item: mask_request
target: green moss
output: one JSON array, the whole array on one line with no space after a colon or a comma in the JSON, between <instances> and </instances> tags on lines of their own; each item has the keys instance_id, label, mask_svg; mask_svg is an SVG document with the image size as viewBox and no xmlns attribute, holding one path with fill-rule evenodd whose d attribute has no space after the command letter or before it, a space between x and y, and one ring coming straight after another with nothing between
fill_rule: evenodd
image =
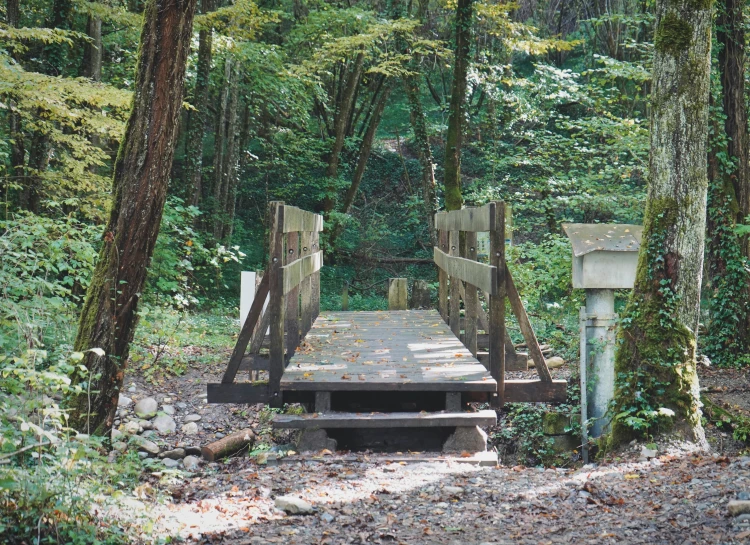
<instances>
[{"instance_id":1,"label":"green moss","mask_svg":"<svg viewBox=\"0 0 750 545\"><path fill-rule=\"evenodd\" d=\"M677 56L688 49L692 42L693 28L691 24L684 20L676 13L669 11L663 16L655 32L654 43L656 50L660 52L669 54L673 56Z\"/></svg>"},{"instance_id":2,"label":"green moss","mask_svg":"<svg viewBox=\"0 0 750 545\"><path fill-rule=\"evenodd\" d=\"M673 198L651 199L647 210L644 228L645 251L640 256L636 279L636 287L623 316L615 359L616 387L611 433L608 439L610 446L621 444L639 436L649 436L654 430L667 431L675 421L685 421L696 426L698 417L696 401L690 391L695 377L695 338L693 332L678 321L677 304L679 299L673 290L677 277L677 257L666 251L678 214L678 202ZM674 419L659 409L665 408L674 412Z\"/></svg>"}]
</instances>

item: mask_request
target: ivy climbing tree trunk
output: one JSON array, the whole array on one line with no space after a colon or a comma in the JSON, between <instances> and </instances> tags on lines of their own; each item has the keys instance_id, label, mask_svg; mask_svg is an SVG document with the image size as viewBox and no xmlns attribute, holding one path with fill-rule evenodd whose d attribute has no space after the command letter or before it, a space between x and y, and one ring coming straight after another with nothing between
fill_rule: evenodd
<instances>
[{"instance_id":1,"label":"ivy climbing tree trunk","mask_svg":"<svg viewBox=\"0 0 750 545\"><path fill-rule=\"evenodd\" d=\"M711 158L709 172L707 267L710 284L710 318L702 350L717 364L734 363L747 352L750 333L750 300L749 277L745 267L745 260L749 255L749 237L738 237L735 231L736 223L743 223L750 211L750 174L748 160L747 110L745 103L745 37L743 15L744 3L737 0L724 0L719 3L717 21L718 65L721 87L720 101L724 115L724 131L716 124L711 141ZM721 156L726 156L732 161L719 161Z\"/></svg>"},{"instance_id":2,"label":"ivy climbing tree trunk","mask_svg":"<svg viewBox=\"0 0 750 545\"><path fill-rule=\"evenodd\" d=\"M84 393L69 399L72 426L86 433L105 434L110 430L116 410L130 346L137 322L137 307L160 226L176 139L176 133L183 96L184 78L196 0L149 0L145 9L134 88L133 106L114 167L113 200L98 259L81 315L75 349L85 353L84 361L88 374L75 374L73 383L83 386ZM105 354L101 356L89 350L98 348Z\"/></svg>"},{"instance_id":3,"label":"ivy climbing tree trunk","mask_svg":"<svg viewBox=\"0 0 750 545\"><path fill-rule=\"evenodd\" d=\"M455 19L455 39L454 64L446 142L444 169L444 194L446 210L456 210L461 209L463 202L462 198L460 173L461 165L461 152L468 69L470 58L470 46L472 31L471 27L473 16L473 0L458 0Z\"/></svg>"},{"instance_id":4,"label":"ivy climbing tree trunk","mask_svg":"<svg viewBox=\"0 0 750 545\"><path fill-rule=\"evenodd\" d=\"M698 381L696 370L696 336L698 324L706 218L708 109L712 12L710 1L674 0L657 0L651 115L650 172L642 242L634 289L623 317L615 363L616 383L610 444L619 444L636 436L674 429L695 440L704 441L700 419Z\"/></svg>"}]
</instances>

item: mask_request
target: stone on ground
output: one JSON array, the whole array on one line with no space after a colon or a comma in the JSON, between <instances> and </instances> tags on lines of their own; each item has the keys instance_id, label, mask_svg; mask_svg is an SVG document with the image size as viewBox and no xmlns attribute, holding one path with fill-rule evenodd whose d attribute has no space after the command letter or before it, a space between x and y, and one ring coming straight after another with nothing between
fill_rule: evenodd
<instances>
[{"instance_id":1,"label":"stone on ground","mask_svg":"<svg viewBox=\"0 0 750 545\"><path fill-rule=\"evenodd\" d=\"M190 422L188 423L183 425L181 429L184 434L191 435L195 435L199 432L198 427L196 423L194 422Z\"/></svg>"},{"instance_id":2,"label":"stone on ground","mask_svg":"<svg viewBox=\"0 0 750 545\"><path fill-rule=\"evenodd\" d=\"M185 457L186 453L184 449L180 448L174 448L176 449L169 450L161 453L160 456L166 458L174 459L175 460L179 460Z\"/></svg>"},{"instance_id":3,"label":"stone on ground","mask_svg":"<svg viewBox=\"0 0 750 545\"><path fill-rule=\"evenodd\" d=\"M185 423L196 422L200 421L202 419L201 415L195 414L190 414L186 416L185 415L184 421Z\"/></svg>"},{"instance_id":4,"label":"stone on ground","mask_svg":"<svg viewBox=\"0 0 750 545\"><path fill-rule=\"evenodd\" d=\"M186 456L183 461L183 465L186 470L194 470L198 468L200 463L200 458L193 456Z\"/></svg>"},{"instance_id":5,"label":"stone on ground","mask_svg":"<svg viewBox=\"0 0 750 545\"><path fill-rule=\"evenodd\" d=\"M160 434L165 435L176 431L176 423L172 417L167 415L162 415L157 417L153 421L153 426Z\"/></svg>"},{"instance_id":6,"label":"stone on ground","mask_svg":"<svg viewBox=\"0 0 750 545\"><path fill-rule=\"evenodd\" d=\"M179 466L179 462L180 461L169 458L165 458L163 461L164 465L168 468L174 468Z\"/></svg>"},{"instance_id":7,"label":"stone on ground","mask_svg":"<svg viewBox=\"0 0 750 545\"><path fill-rule=\"evenodd\" d=\"M313 513L313 508L311 504L299 498L292 496L282 496L275 499L275 507L291 515L299 514L304 515Z\"/></svg>"},{"instance_id":8,"label":"stone on ground","mask_svg":"<svg viewBox=\"0 0 750 545\"><path fill-rule=\"evenodd\" d=\"M170 415L174 415L175 411L174 407L171 405L162 405L162 410L165 414Z\"/></svg>"},{"instance_id":9,"label":"stone on ground","mask_svg":"<svg viewBox=\"0 0 750 545\"><path fill-rule=\"evenodd\" d=\"M457 427L455 432L447 439L443 447L443 452L482 452L486 450L487 446L487 435L482 429L477 426L471 427Z\"/></svg>"},{"instance_id":10,"label":"stone on ground","mask_svg":"<svg viewBox=\"0 0 750 545\"><path fill-rule=\"evenodd\" d=\"M134 410L137 416L141 418L151 418L157 415L158 403L154 398L149 397L139 400L136 404Z\"/></svg>"},{"instance_id":11,"label":"stone on ground","mask_svg":"<svg viewBox=\"0 0 750 545\"><path fill-rule=\"evenodd\" d=\"M149 454L154 455L158 454L160 450L158 445L154 442L144 438L141 436L134 436L130 439L137 447L141 451L145 452Z\"/></svg>"},{"instance_id":12,"label":"stone on ground","mask_svg":"<svg viewBox=\"0 0 750 545\"><path fill-rule=\"evenodd\" d=\"M118 400L118 407L122 408L126 408L132 405L133 402L132 399L120 394Z\"/></svg>"},{"instance_id":13,"label":"stone on ground","mask_svg":"<svg viewBox=\"0 0 750 545\"><path fill-rule=\"evenodd\" d=\"M733 500L728 503L727 507L728 511L731 516L736 516L744 514L750 514L750 500Z\"/></svg>"}]
</instances>

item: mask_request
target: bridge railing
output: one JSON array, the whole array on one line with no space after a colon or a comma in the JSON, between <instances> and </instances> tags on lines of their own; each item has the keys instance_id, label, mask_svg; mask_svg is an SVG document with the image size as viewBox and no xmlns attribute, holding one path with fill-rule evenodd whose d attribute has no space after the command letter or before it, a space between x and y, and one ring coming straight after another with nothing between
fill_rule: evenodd
<instances>
[{"instance_id":1,"label":"bridge railing","mask_svg":"<svg viewBox=\"0 0 750 545\"><path fill-rule=\"evenodd\" d=\"M506 353L515 354L505 327L505 298L507 297L518 322L542 382L552 382L551 376L505 260L505 204L501 202L491 202L481 207L436 213L435 223L438 234L438 246L434 248L434 260L439 270L439 311L455 335L461 339L473 355L477 357L477 332L481 316L484 312L479 303L478 290L483 290L488 303L487 330L489 337L489 371L498 384L498 404L504 401ZM477 232L490 232L489 264L477 262ZM464 333L461 337L460 300L464 301Z\"/></svg>"},{"instance_id":2,"label":"bridge railing","mask_svg":"<svg viewBox=\"0 0 750 545\"><path fill-rule=\"evenodd\" d=\"M269 203L269 262L239 336L221 383L208 385L209 402L265 403L280 404L282 400L279 385L286 365L319 314L320 300L320 269L324 260L318 239L323 228L323 216L275 201ZM248 353L251 372L265 367L258 355L266 334L269 330L268 383L235 383L237 372ZM263 307L267 297L269 302L265 313Z\"/></svg>"}]
</instances>

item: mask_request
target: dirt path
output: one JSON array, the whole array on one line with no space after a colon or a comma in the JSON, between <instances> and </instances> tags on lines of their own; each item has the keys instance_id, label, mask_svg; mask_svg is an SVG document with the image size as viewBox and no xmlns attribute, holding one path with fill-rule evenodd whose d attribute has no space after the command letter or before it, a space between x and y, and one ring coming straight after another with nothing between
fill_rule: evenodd
<instances>
[{"instance_id":1,"label":"dirt path","mask_svg":"<svg viewBox=\"0 0 750 545\"><path fill-rule=\"evenodd\" d=\"M174 500L158 512L161 531L183 537L189 543L261 544L266 543L307 544L372 543L441 544L639 543L710 544L747 543L750 535L748 522L726 517L726 503L750 487L750 460L682 454L639 463L622 463L571 470L478 467L455 463L389 464L375 457L359 456L354 460L331 456L263 468L244 457L208 467L202 475L172 488ZM309 502L313 511L308 515L288 515L275 507L275 498L292 495Z\"/></svg>"}]
</instances>

